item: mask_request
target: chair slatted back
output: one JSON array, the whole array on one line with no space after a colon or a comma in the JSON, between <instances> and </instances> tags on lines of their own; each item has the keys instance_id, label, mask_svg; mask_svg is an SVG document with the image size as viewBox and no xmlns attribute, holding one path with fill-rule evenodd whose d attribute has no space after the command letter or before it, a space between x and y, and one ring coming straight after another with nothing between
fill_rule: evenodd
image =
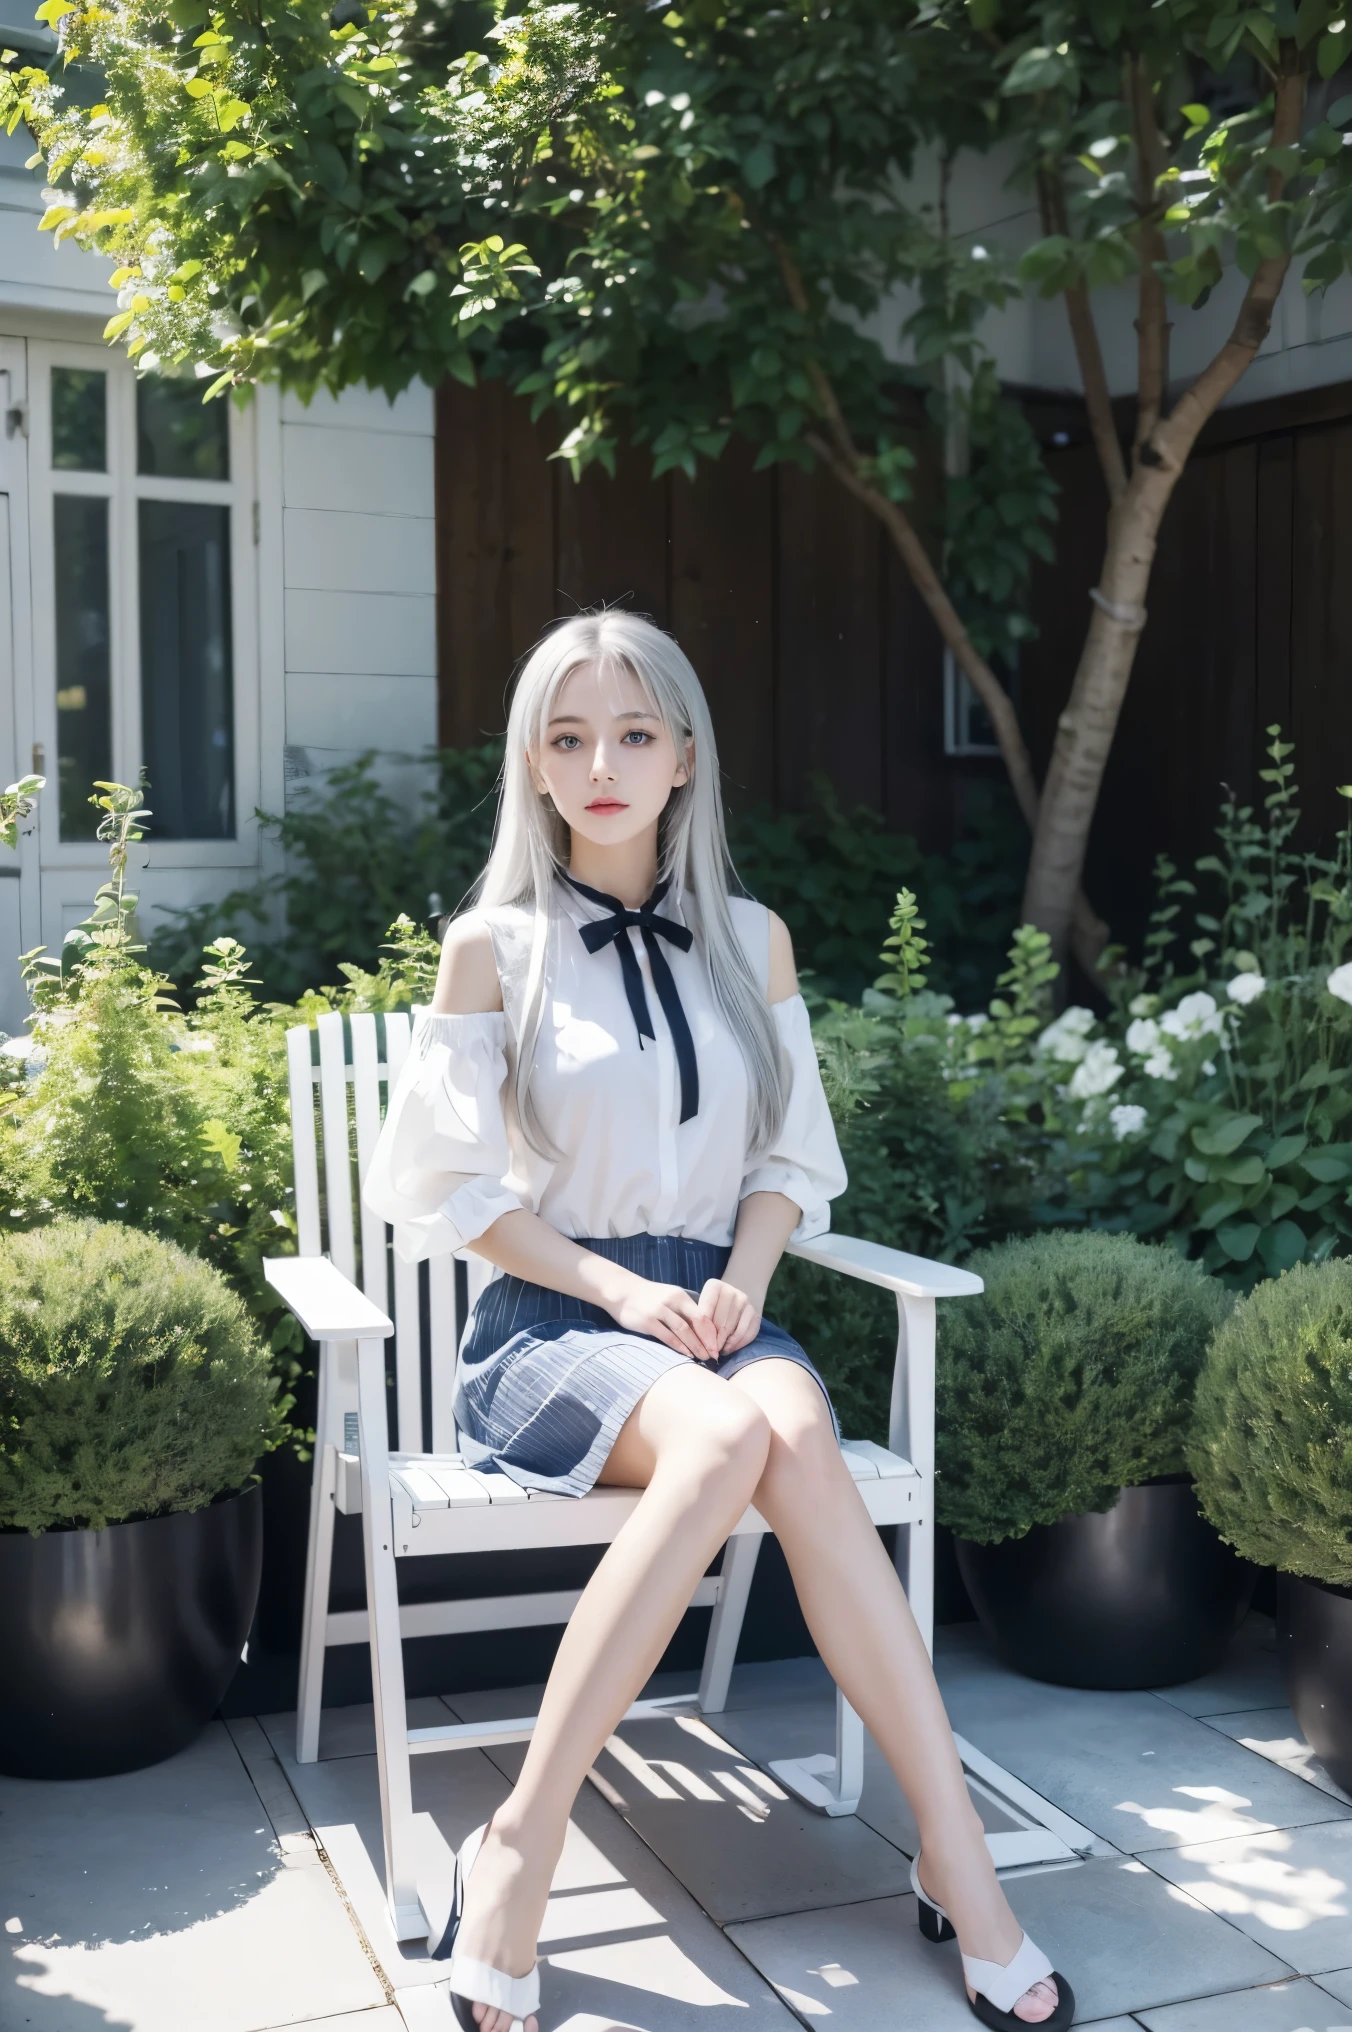
<instances>
[{"instance_id":1,"label":"chair slatted back","mask_svg":"<svg viewBox=\"0 0 1352 2032\"><path fill-rule=\"evenodd\" d=\"M463 1321L457 1295L456 1260L449 1254L433 1258L425 1271L392 1255L387 1225L362 1204L361 1194L393 1084L397 1081L411 1045L409 1016L332 1013L320 1016L315 1027L295 1027L287 1033L299 1254L325 1254L394 1320L393 1374L397 1447L403 1452L451 1452L457 1444L452 1410L456 1356ZM488 1266L471 1257L468 1285L470 1303L484 1283ZM424 1416L423 1353L425 1340L430 1354L431 1428Z\"/></svg>"}]
</instances>

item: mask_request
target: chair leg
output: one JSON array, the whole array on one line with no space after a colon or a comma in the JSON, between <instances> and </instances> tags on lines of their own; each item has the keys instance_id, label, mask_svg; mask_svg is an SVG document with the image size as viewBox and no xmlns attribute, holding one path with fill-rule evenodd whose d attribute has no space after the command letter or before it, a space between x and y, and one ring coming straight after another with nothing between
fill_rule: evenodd
<instances>
[{"instance_id":1,"label":"chair leg","mask_svg":"<svg viewBox=\"0 0 1352 2032\"><path fill-rule=\"evenodd\" d=\"M835 1754L821 1753L803 1758L770 1761L769 1770L795 1797L832 1818L855 1814L862 1794L864 1758L864 1731L862 1720L836 1688Z\"/></svg>"},{"instance_id":2,"label":"chair leg","mask_svg":"<svg viewBox=\"0 0 1352 2032\"><path fill-rule=\"evenodd\" d=\"M927 1652L933 1656L934 1582L934 1554L935 1532L932 1507L926 1516L897 1530L897 1550L899 1567L904 1556L905 1566L902 1576L911 1609Z\"/></svg>"},{"instance_id":3,"label":"chair leg","mask_svg":"<svg viewBox=\"0 0 1352 2032\"><path fill-rule=\"evenodd\" d=\"M376 1339L359 1343L359 1406L364 1545L376 1745L384 1843L385 1881L392 1927L398 1941L427 1937L429 1924L418 1898L405 1689L389 1475L384 1344Z\"/></svg>"},{"instance_id":4,"label":"chair leg","mask_svg":"<svg viewBox=\"0 0 1352 2032\"><path fill-rule=\"evenodd\" d=\"M713 1611L699 1687L699 1704L704 1713L720 1712L725 1708L738 1644L761 1542L759 1533L743 1533L730 1538L725 1545L718 1598Z\"/></svg>"},{"instance_id":5,"label":"chair leg","mask_svg":"<svg viewBox=\"0 0 1352 2032\"><path fill-rule=\"evenodd\" d=\"M297 1762L304 1764L316 1761L318 1754L335 1515L334 1496L337 1449L331 1444L317 1446L312 1487L298 1695L297 1730Z\"/></svg>"}]
</instances>

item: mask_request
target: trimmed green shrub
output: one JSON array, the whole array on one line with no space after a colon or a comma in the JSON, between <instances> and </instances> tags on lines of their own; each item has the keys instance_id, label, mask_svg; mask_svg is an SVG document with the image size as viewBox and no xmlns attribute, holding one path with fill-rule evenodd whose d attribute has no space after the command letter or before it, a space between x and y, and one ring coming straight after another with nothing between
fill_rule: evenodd
<instances>
[{"instance_id":1,"label":"trimmed green shrub","mask_svg":"<svg viewBox=\"0 0 1352 2032\"><path fill-rule=\"evenodd\" d=\"M113 1223L61 1221L29 1232L0 1236L0 1528L40 1531L54 1527L101 1528L114 1522L199 1509L217 1496L244 1487L256 1460L280 1435L275 1379L243 1305L215 1270L172 1245Z\"/></svg>"},{"instance_id":2,"label":"trimmed green shrub","mask_svg":"<svg viewBox=\"0 0 1352 2032\"><path fill-rule=\"evenodd\" d=\"M1278 1279L1260 1284L1241 1302L1213 1338L1199 1379L1189 1457L1203 1510L1224 1537L1250 1560L1338 1586L1352 1586L1352 1262L1345 1258L1291 1268Z\"/></svg>"},{"instance_id":3,"label":"trimmed green shrub","mask_svg":"<svg viewBox=\"0 0 1352 2032\"><path fill-rule=\"evenodd\" d=\"M940 1305L937 1398L938 1515L960 1537L987 1544L1024 1535L1032 1526L1111 1507L1120 1489L1183 1468L1195 1382L1212 1332L1234 1303L1230 1292L1167 1246L1145 1244L1128 1235L1054 1232L1007 1242L971 1257L969 1267L986 1281L983 1296Z\"/></svg>"}]
</instances>

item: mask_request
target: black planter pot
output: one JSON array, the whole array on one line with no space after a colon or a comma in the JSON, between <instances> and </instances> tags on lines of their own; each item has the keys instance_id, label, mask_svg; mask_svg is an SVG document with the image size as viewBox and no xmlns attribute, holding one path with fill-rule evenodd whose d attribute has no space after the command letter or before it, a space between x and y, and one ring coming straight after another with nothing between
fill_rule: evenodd
<instances>
[{"instance_id":1,"label":"black planter pot","mask_svg":"<svg viewBox=\"0 0 1352 2032\"><path fill-rule=\"evenodd\" d=\"M258 1596L262 1555L262 1503L257 1486L197 1512L116 1525L103 1530L0 1535L0 1773L29 1778L81 1778L127 1771L159 1762L187 1746L214 1712L240 1660Z\"/></svg>"},{"instance_id":2,"label":"black planter pot","mask_svg":"<svg viewBox=\"0 0 1352 2032\"><path fill-rule=\"evenodd\" d=\"M1346 1791L1352 1791L1352 1590L1282 1573L1278 1578L1278 1647L1290 1703L1299 1726L1331 1778Z\"/></svg>"},{"instance_id":3,"label":"black planter pot","mask_svg":"<svg viewBox=\"0 0 1352 2032\"><path fill-rule=\"evenodd\" d=\"M987 1546L957 1541L958 1564L977 1615L1004 1662L1027 1676L1064 1685L1117 1690L1175 1685L1215 1668L1249 1603L1257 1572L1225 1545L1200 1513L1191 1483L1179 1475L1124 1490L1112 1511L1074 1516L1051 1526L1034 1526L1024 1538Z\"/></svg>"}]
</instances>

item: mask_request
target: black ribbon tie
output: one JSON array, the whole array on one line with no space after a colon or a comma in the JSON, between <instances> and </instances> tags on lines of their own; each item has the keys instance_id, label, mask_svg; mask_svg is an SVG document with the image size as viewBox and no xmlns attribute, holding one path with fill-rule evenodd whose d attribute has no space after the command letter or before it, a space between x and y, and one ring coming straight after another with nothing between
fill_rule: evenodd
<instances>
[{"instance_id":1,"label":"black ribbon tie","mask_svg":"<svg viewBox=\"0 0 1352 2032\"><path fill-rule=\"evenodd\" d=\"M627 932L631 926L639 929L650 963L654 986L671 1034L680 1076L682 1124L697 1114L699 1102L698 1067L693 1039L670 966L658 940L666 939L683 951L689 951L694 937L688 928L655 912L670 888L670 878L660 882L639 910L629 910L616 898L564 875L564 879L578 894L612 914L578 926L585 949L594 954L613 942L618 951L626 995L642 1048L645 1037L657 1043L638 960Z\"/></svg>"}]
</instances>

